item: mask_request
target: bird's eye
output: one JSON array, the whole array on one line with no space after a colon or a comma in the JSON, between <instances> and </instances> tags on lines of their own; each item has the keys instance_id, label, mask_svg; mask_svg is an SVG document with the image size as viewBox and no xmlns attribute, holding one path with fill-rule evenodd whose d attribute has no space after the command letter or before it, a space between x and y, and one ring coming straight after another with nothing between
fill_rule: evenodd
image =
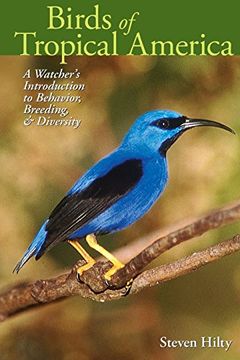
<instances>
[{"instance_id":1,"label":"bird's eye","mask_svg":"<svg viewBox=\"0 0 240 360\"><path fill-rule=\"evenodd\" d=\"M181 117L171 118L163 118L155 120L151 125L152 125L164 130L168 130L175 129L182 125L186 120L187 118L184 116L179 116Z\"/></svg>"},{"instance_id":2,"label":"bird's eye","mask_svg":"<svg viewBox=\"0 0 240 360\"><path fill-rule=\"evenodd\" d=\"M161 120L157 120L155 123L155 127L156 126L162 129L168 129L170 125L170 123L168 119L159 119Z\"/></svg>"}]
</instances>

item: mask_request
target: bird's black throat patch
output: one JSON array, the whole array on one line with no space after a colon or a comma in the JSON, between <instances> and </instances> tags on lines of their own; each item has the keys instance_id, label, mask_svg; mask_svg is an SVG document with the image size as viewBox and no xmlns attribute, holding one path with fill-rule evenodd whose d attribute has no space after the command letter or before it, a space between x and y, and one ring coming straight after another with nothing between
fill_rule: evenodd
<instances>
[{"instance_id":1,"label":"bird's black throat patch","mask_svg":"<svg viewBox=\"0 0 240 360\"><path fill-rule=\"evenodd\" d=\"M161 145L159 149L159 152L160 154L165 156L167 151L168 151L169 148L173 145L183 132L183 131L176 134L172 137L164 141Z\"/></svg>"}]
</instances>

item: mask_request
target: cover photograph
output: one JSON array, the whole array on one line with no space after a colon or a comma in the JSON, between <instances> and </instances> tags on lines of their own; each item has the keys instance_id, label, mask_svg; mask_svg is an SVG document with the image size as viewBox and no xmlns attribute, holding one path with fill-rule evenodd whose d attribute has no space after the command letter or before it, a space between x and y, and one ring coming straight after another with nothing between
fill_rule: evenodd
<instances>
[{"instance_id":1,"label":"cover photograph","mask_svg":"<svg viewBox=\"0 0 240 360\"><path fill-rule=\"evenodd\" d=\"M0 245L0 358L4 360L39 360L43 359L84 360L120 359L127 360L203 360L207 359L234 360L240 358L240 257L240 201L239 196L240 154L240 35L237 25L238 6L233 2L221 7L217 2L192 4L187 1L172 3L136 0L124 4L107 0L99 2L82 0L32 2L24 0L20 3L7 2L3 5L0 44L0 107L1 111L0 158L0 212L1 216Z\"/></svg>"}]
</instances>

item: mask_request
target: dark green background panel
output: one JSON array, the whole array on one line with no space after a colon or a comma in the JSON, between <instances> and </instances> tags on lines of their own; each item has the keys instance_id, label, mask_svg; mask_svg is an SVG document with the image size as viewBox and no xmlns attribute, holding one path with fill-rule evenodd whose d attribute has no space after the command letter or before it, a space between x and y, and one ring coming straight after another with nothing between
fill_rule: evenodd
<instances>
[{"instance_id":1,"label":"dark green background panel","mask_svg":"<svg viewBox=\"0 0 240 360\"><path fill-rule=\"evenodd\" d=\"M111 31L115 30L117 25L122 18L129 18L134 11L139 11L140 15L134 25L131 34L127 37L122 38L119 44L119 54L126 54L134 34L138 31L140 31L146 43L155 40L168 40L175 41L184 40L188 41L195 40L200 40L200 34L205 32L207 41L216 40L222 41L227 40L233 42L233 50L235 54L240 54L240 28L239 24L240 8L240 3L236 1L230 1L223 3L216 1L180 1L156 1L151 0L145 1L133 0L126 2L108 0L96 1L89 0L81 1L72 0L70 1L42 0L41 2L25 0L20 1L22 2L10 1L3 2L1 6L1 20L0 24L1 28L0 39L0 54L19 54L21 50L21 44L20 39L14 39L14 31L36 31L38 39L47 41L51 40L60 41L64 39L67 40L77 41L76 34L81 33L84 41L90 40L94 40L98 41L111 39ZM68 30L64 29L58 30L47 30L48 18L48 13L47 6L52 5L62 6L64 9L71 5L73 14L90 14L97 3L100 7L100 15L107 13L112 15L112 30Z\"/></svg>"}]
</instances>

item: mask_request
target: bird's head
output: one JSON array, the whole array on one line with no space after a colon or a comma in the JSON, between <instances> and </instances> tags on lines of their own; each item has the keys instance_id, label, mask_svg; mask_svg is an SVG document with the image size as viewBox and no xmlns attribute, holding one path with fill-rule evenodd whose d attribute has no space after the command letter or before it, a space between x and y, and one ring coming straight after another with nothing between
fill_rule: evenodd
<instances>
[{"instance_id":1,"label":"bird's head","mask_svg":"<svg viewBox=\"0 0 240 360\"><path fill-rule=\"evenodd\" d=\"M193 128L201 126L209 126L221 128L234 134L233 130L227 126L218 122L209 120L189 118L177 112L168 110L153 110L155 111L150 111L142 115L137 119L128 132L123 140L123 144L133 147L134 146L143 146L152 151L158 151L165 155L172 144L186 131Z\"/></svg>"}]
</instances>

